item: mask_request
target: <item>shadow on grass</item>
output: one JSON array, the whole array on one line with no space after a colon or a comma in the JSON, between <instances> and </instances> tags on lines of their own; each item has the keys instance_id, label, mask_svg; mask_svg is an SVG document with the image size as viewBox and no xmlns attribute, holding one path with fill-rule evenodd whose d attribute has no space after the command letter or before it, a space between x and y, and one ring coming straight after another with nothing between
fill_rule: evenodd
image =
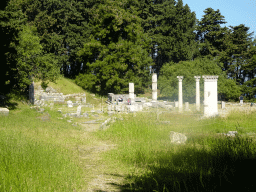
<instances>
[{"instance_id":1,"label":"shadow on grass","mask_svg":"<svg viewBox=\"0 0 256 192\"><path fill-rule=\"evenodd\" d=\"M3 96L4 95L0 95L0 107L5 108L9 108L7 109L12 110L17 109L18 103L12 100L11 99L11 98Z\"/></svg>"},{"instance_id":2,"label":"shadow on grass","mask_svg":"<svg viewBox=\"0 0 256 192\"><path fill-rule=\"evenodd\" d=\"M216 144L210 149L190 147L186 147L178 152L174 153L170 151L166 153L159 154L156 165L147 166L148 172L142 176L130 175L126 177L128 182L121 186L119 186L121 191L125 192L138 191L157 191L161 192L166 191L178 191L182 192L187 191L191 192L200 191L256 191L256 184L254 176L256 169L255 145L250 139L238 137L236 138L218 138Z\"/></svg>"}]
</instances>

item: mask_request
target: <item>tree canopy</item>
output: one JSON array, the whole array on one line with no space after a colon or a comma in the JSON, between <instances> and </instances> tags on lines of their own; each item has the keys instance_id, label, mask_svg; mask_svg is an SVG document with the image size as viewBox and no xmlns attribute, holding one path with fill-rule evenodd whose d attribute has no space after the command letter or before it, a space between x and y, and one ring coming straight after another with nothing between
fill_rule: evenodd
<instances>
[{"instance_id":1,"label":"tree canopy","mask_svg":"<svg viewBox=\"0 0 256 192\"><path fill-rule=\"evenodd\" d=\"M190 10L189 5L184 5L182 0L61 0L5 0L0 11L0 34L2 39L0 57L3 70L0 70L2 92L7 93L15 89L25 93L33 78L40 78L46 85L48 81L53 81L60 75L74 79L77 84L88 90L102 94L110 92L119 93L128 92L129 82L134 82L136 91L141 92L150 86L151 73L156 72L159 77L160 89L163 95L175 97L177 76L184 75L187 83L193 82L193 75L219 75L219 92L227 100L235 100L238 94L243 94L246 99L252 100L256 93L256 44L253 38L253 33L249 33L249 28L243 24L236 26L223 26L226 22L219 9L206 8L201 19L197 21L195 13ZM191 91L188 87L185 96L187 100L193 100Z\"/></svg>"}]
</instances>

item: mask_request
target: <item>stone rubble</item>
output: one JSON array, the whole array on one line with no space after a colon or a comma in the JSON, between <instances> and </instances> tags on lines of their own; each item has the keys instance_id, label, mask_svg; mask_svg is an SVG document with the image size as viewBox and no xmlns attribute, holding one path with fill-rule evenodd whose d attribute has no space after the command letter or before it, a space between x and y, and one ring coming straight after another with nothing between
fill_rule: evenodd
<instances>
[{"instance_id":1,"label":"stone rubble","mask_svg":"<svg viewBox=\"0 0 256 192\"><path fill-rule=\"evenodd\" d=\"M185 135L177 132L171 131L170 133L170 137L171 143L182 144L184 144L186 142L187 138Z\"/></svg>"}]
</instances>

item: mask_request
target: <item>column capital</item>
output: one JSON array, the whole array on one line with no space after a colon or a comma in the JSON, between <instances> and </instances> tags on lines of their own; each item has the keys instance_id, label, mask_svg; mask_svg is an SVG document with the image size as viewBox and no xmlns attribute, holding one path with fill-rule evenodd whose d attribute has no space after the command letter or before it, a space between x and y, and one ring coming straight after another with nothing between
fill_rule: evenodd
<instances>
[{"instance_id":1,"label":"column capital","mask_svg":"<svg viewBox=\"0 0 256 192\"><path fill-rule=\"evenodd\" d=\"M203 76L202 76L205 82L216 82L218 80L218 76L209 75L205 75Z\"/></svg>"},{"instance_id":2,"label":"column capital","mask_svg":"<svg viewBox=\"0 0 256 192\"><path fill-rule=\"evenodd\" d=\"M196 81L200 81L201 76L194 76L194 77Z\"/></svg>"},{"instance_id":3,"label":"column capital","mask_svg":"<svg viewBox=\"0 0 256 192\"><path fill-rule=\"evenodd\" d=\"M178 76L176 77L180 80L178 81L181 81L183 80L183 76Z\"/></svg>"}]
</instances>

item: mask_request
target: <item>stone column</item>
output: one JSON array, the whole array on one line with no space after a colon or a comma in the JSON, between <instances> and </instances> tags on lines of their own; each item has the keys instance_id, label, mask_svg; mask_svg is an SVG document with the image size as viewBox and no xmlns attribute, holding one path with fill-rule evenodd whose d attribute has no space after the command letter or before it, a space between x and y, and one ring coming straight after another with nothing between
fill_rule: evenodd
<instances>
[{"instance_id":1,"label":"stone column","mask_svg":"<svg viewBox=\"0 0 256 192\"><path fill-rule=\"evenodd\" d=\"M199 76L194 76L194 77L196 80L196 110L198 110L199 112L200 108L200 87L198 86L200 86L199 82L201 77Z\"/></svg>"},{"instance_id":2,"label":"stone column","mask_svg":"<svg viewBox=\"0 0 256 192\"><path fill-rule=\"evenodd\" d=\"M131 100L131 104L135 103L134 102L134 83L129 83L129 97Z\"/></svg>"},{"instance_id":3,"label":"stone column","mask_svg":"<svg viewBox=\"0 0 256 192\"><path fill-rule=\"evenodd\" d=\"M29 87L29 100L32 105L34 105L34 100L35 102L34 95L34 80L31 85Z\"/></svg>"},{"instance_id":4,"label":"stone column","mask_svg":"<svg viewBox=\"0 0 256 192\"><path fill-rule=\"evenodd\" d=\"M217 84L218 76L202 76L204 80L204 115L205 117L209 117L213 116L218 115L218 105L217 88Z\"/></svg>"},{"instance_id":5,"label":"stone column","mask_svg":"<svg viewBox=\"0 0 256 192\"><path fill-rule=\"evenodd\" d=\"M155 73L153 73L152 78L152 101L155 101L153 102L157 101L157 74Z\"/></svg>"},{"instance_id":6,"label":"stone column","mask_svg":"<svg viewBox=\"0 0 256 192\"><path fill-rule=\"evenodd\" d=\"M183 103L182 88L182 84L183 76L177 76L177 77L179 80L179 96L178 100L179 104L179 111L182 111L183 107Z\"/></svg>"}]
</instances>

